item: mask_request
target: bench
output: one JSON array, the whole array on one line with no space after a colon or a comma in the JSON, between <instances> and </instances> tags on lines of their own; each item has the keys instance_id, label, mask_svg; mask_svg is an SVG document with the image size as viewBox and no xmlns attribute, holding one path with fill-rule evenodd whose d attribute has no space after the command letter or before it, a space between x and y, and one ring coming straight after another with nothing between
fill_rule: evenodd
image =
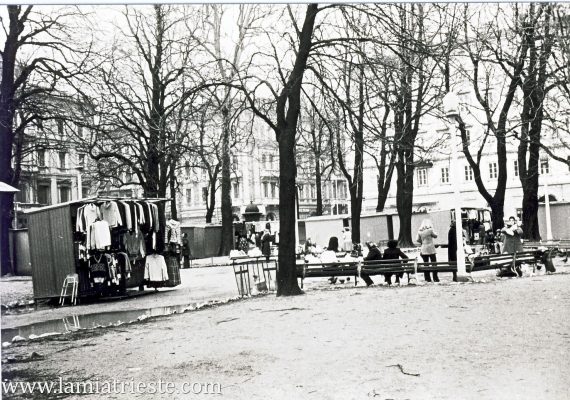
<instances>
[{"instance_id":1,"label":"bench","mask_svg":"<svg viewBox=\"0 0 570 400\"><path fill-rule=\"evenodd\" d=\"M297 278L301 279L301 288L303 288L303 282L305 278L322 277L334 277L341 276L354 277L355 285L357 284L357 279L359 275L358 266L358 261L348 261L342 262L324 263L306 263L297 265Z\"/></svg>"},{"instance_id":2,"label":"bench","mask_svg":"<svg viewBox=\"0 0 570 400\"><path fill-rule=\"evenodd\" d=\"M408 259L359 261L355 260L340 261L331 263L312 263L296 264L296 275L300 282L300 288L304 287L304 279L317 278L353 277L356 286L362 273L369 276L408 273L408 283L410 279L410 274L429 272L446 272L453 273L457 272L457 265L456 261L422 262L417 262L415 258ZM534 269L541 260L541 252L537 250L520 252L515 254L493 254L480 256L466 260L466 269L468 273L496 269L509 268L514 265L519 267L523 264L530 264ZM277 260L273 258L268 261L263 257L232 260L238 288L242 296L251 294L249 290L250 282L250 268L257 277L262 275L268 284L268 289L271 290L272 273L276 273L277 267Z\"/></svg>"},{"instance_id":3,"label":"bench","mask_svg":"<svg viewBox=\"0 0 570 400\"><path fill-rule=\"evenodd\" d=\"M468 265L465 265L468 273L496 269L509 268L513 266L519 267L523 264L529 264L533 265L533 269L535 268L537 263L540 259L540 255L538 251L525 251L513 254L497 254L485 255L473 258Z\"/></svg>"},{"instance_id":4,"label":"bench","mask_svg":"<svg viewBox=\"0 0 570 400\"><path fill-rule=\"evenodd\" d=\"M361 268L361 272L370 276L390 274L400 274L407 273L409 283L410 279L410 273L416 273L415 259L409 258L410 259L390 260L372 260L363 262Z\"/></svg>"}]
</instances>

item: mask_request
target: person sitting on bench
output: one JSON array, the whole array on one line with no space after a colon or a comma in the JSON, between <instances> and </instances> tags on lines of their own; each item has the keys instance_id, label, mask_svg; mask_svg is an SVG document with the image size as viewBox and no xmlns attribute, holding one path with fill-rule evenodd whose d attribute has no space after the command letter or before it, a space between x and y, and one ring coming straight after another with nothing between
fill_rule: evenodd
<instances>
[{"instance_id":1,"label":"person sitting on bench","mask_svg":"<svg viewBox=\"0 0 570 400\"><path fill-rule=\"evenodd\" d=\"M372 242L367 242L368 252L367 256L362 260L366 261L377 260L382 260L382 255L381 251L377 247L376 243ZM373 281L368 274L361 272L361 277L365 282L369 287L375 283Z\"/></svg>"},{"instance_id":2,"label":"person sitting on bench","mask_svg":"<svg viewBox=\"0 0 570 400\"><path fill-rule=\"evenodd\" d=\"M383 258L385 260L397 260L401 258L404 259L410 258L398 248L398 240L388 240L387 247L384 251ZM385 275L386 284L391 285L391 278L392 274L390 273ZM396 273L396 284L400 284L400 278L403 278L403 273Z\"/></svg>"}]
</instances>

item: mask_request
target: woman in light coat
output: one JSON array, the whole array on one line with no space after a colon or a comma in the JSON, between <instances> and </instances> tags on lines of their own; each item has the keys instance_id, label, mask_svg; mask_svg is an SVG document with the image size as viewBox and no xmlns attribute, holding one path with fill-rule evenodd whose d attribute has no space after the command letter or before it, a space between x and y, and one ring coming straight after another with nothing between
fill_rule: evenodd
<instances>
[{"instance_id":1,"label":"woman in light coat","mask_svg":"<svg viewBox=\"0 0 570 400\"><path fill-rule=\"evenodd\" d=\"M422 258L425 263L430 262L435 262L437 261L435 244L433 239L438 237L433 229L431 221L427 219L424 219L421 224L417 236L416 241L421 244L421 249L420 254ZM431 282L432 280L429 272L424 272L424 277L426 282ZM433 282L439 282L439 280L437 272L433 272Z\"/></svg>"}]
</instances>

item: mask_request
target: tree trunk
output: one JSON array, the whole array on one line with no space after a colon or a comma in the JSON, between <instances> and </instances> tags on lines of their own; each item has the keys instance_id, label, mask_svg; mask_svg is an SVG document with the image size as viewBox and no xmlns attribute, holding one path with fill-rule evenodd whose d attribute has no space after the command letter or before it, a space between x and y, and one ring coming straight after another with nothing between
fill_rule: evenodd
<instances>
[{"instance_id":1,"label":"tree trunk","mask_svg":"<svg viewBox=\"0 0 570 400\"><path fill-rule=\"evenodd\" d=\"M502 202L492 202L489 204L491 209L491 216L493 228L494 233L497 230L502 229L504 225L504 201Z\"/></svg>"},{"instance_id":2,"label":"tree trunk","mask_svg":"<svg viewBox=\"0 0 570 400\"><path fill-rule=\"evenodd\" d=\"M380 179L379 178L377 182L378 192L378 197L376 209L376 212L381 212L384 210L385 204L386 203L389 191L389 184L388 182L388 186L385 190L384 186L384 182Z\"/></svg>"},{"instance_id":3,"label":"tree trunk","mask_svg":"<svg viewBox=\"0 0 570 400\"><path fill-rule=\"evenodd\" d=\"M221 194L222 231L222 240L220 250L220 256L229 254L233 246L233 228L231 189L231 170L230 165L231 161L230 152L230 130L229 111L225 106L222 110L223 118L222 156L222 171Z\"/></svg>"},{"instance_id":4,"label":"tree trunk","mask_svg":"<svg viewBox=\"0 0 570 400\"><path fill-rule=\"evenodd\" d=\"M315 173L316 195L316 216L323 216L323 210L322 187L321 166L319 157L316 157L315 168Z\"/></svg>"},{"instance_id":5,"label":"tree trunk","mask_svg":"<svg viewBox=\"0 0 570 400\"><path fill-rule=\"evenodd\" d=\"M212 223L213 215L215 208L215 190L213 189L213 185L215 185L215 181L213 184L211 179L210 178L209 186L209 190L207 198L206 213L205 220L206 218L206 223Z\"/></svg>"},{"instance_id":6,"label":"tree trunk","mask_svg":"<svg viewBox=\"0 0 570 400\"><path fill-rule=\"evenodd\" d=\"M312 45L312 37L316 16L319 11L318 4L307 4L305 19L299 37L299 45L293 69L277 100L276 112L277 116L276 134L279 146L280 170L279 206L280 224L280 235L277 277L278 286L277 291L277 296L299 295L303 293L299 287L296 275L296 249L295 226L297 222L295 212L296 178L295 147L296 143L295 139L299 114L301 105L300 96L302 85L302 81Z\"/></svg>"},{"instance_id":7,"label":"tree trunk","mask_svg":"<svg viewBox=\"0 0 570 400\"><path fill-rule=\"evenodd\" d=\"M296 248L295 225L297 222L296 215L296 187L295 183L296 171L296 164L290 160L295 160L295 131L281 134L279 142L280 170L279 209L280 226L279 239L279 252L278 257L279 265L277 275L277 296L301 294L302 292L298 285L296 274Z\"/></svg>"},{"instance_id":8,"label":"tree trunk","mask_svg":"<svg viewBox=\"0 0 570 400\"><path fill-rule=\"evenodd\" d=\"M16 187L20 183L14 180L14 171L11 164L14 135L13 128L13 123L15 110L14 106L15 84L14 79L16 56L18 49L18 36L25 27L19 23L20 6L8 5L8 11L10 23L2 55L2 79L0 86L0 181ZM9 251L9 230L11 223L11 216L13 205L13 194L1 194L0 199L0 269L2 275L11 272L12 268Z\"/></svg>"},{"instance_id":9,"label":"tree trunk","mask_svg":"<svg viewBox=\"0 0 570 400\"><path fill-rule=\"evenodd\" d=\"M412 238L411 223L413 208L413 175L414 169L412 165L404 165L404 161L398 161L397 196L397 210L400 223L398 240L401 247L414 247L414 243Z\"/></svg>"},{"instance_id":10,"label":"tree trunk","mask_svg":"<svg viewBox=\"0 0 570 400\"><path fill-rule=\"evenodd\" d=\"M171 218L178 221L178 217L176 201L176 190L175 169L175 165L174 161L171 162L170 171L170 176L169 181L171 201L171 208L170 206L171 214Z\"/></svg>"},{"instance_id":11,"label":"tree trunk","mask_svg":"<svg viewBox=\"0 0 570 400\"><path fill-rule=\"evenodd\" d=\"M352 229L351 234L353 243L360 243L361 234L361 230L360 217L362 206L362 197L358 195L357 191L350 189L351 205L351 227Z\"/></svg>"}]
</instances>

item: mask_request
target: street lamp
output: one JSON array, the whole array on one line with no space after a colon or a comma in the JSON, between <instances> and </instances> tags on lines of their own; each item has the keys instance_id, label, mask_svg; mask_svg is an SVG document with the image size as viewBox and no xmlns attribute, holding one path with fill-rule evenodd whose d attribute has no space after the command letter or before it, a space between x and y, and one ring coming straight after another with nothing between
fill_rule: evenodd
<instances>
[{"instance_id":1,"label":"street lamp","mask_svg":"<svg viewBox=\"0 0 570 400\"><path fill-rule=\"evenodd\" d=\"M457 282L463 282L472 281L471 276L466 273L465 255L463 243L463 235L460 192L459 187L459 168L457 167L458 155L458 148L459 144L456 132L450 131L450 156L451 166L450 170L454 197L455 223L457 250ZM463 123L461 116L459 103L460 103L459 97L454 92L448 92L443 99L443 107L445 115L450 122L459 124Z\"/></svg>"},{"instance_id":2,"label":"street lamp","mask_svg":"<svg viewBox=\"0 0 570 400\"><path fill-rule=\"evenodd\" d=\"M547 181L547 175L545 174L541 176L544 178L544 195L545 207L546 229L547 241L552 241L553 239L551 222L550 203L550 196Z\"/></svg>"}]
</instances>

